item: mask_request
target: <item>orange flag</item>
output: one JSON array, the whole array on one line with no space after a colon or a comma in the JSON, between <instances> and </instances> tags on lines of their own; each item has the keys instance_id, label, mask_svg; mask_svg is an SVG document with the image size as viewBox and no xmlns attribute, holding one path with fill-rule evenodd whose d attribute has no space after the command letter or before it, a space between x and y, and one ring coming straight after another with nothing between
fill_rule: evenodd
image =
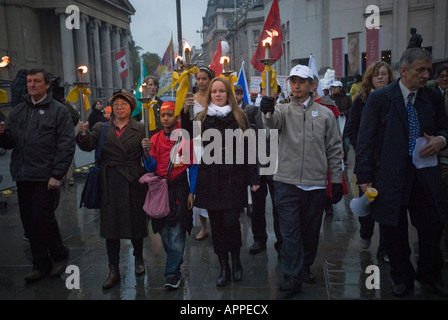
<instances>
[{"instance_id":1,"label":"orange flag","mask_svg":"<svg viewBox=\"0 0 448 320\"><path fill-rule=\"evenodd\" d=\"M220 39L216 50L210 65L210 69L211 69L215 72L215 76L218 77L221 75L222 71L222 65L220 62L222 55L222 50L221 39Z\"/></svg>"},{"instance_id":2,"label":"orange flag","mask_svg":"<svg viewBox=\"0 0 448 320\"><path fill-rule=\"evenodd\" d=\"M264 64L259 61L265 58L265 48L262 42L272 35L273 31L277 31L278 35L273 37L271 49L271 59L279 60L283 54L283 33L281 25L280 12L278 2L278 0L274 0L260 36L257 49L250 63L254 66L254 68L260 72L263 72L265 68Z\"/></svg>"}]
</instances>

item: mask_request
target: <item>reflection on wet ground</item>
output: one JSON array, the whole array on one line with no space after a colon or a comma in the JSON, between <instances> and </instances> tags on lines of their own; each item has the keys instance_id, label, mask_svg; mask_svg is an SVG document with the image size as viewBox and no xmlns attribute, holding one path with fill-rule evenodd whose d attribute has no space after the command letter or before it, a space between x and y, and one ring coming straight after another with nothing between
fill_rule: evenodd
<instances>
[{"instance_id":1,"label":"reflection on wet ground","mask_svg":"<svg viewBox=\"0 0 448 320\"><path fill-rule=\"evenodd\" d=\"M349 208L349 202L356 193L355 180L351 172L352 162L347 172L347 177L352 193L337 205L333 216L324 216L322 224L319 251L312 269L319 281L314 285L304 284L303 293L291 295L278 291L278 285L282 275L274 246L275 240L272 223L271 206L267 206L268 234L268 250L257 255L249 255L249 249L253 242L250 219L245 212L241 216L241 222L243 239L242 262L244 270L243 280L239 283L231 282L226 288L217 288L215 284L220 268L212 247L211 236L199 242L194 237L201 227L195 225L192 235L188 238L182 269L183 279L180 290L170 291L164 289L164 274L165 254L159 236L152 233L145 241L144 257L146 264L146 275L137 278L134 273L134 259L130 242L122 239L121 261L120 268L122 277L120 285L108 291L102 291L102 284L108 274L108 265L104 239L99 237L99 212L79 207L80 194L86 175L82 173L76 175L76 185L72 187L66 185L62 188L61 199L57 215L64 241L70 250L70 264L78 267L80 271L80 288L72 290L66 289L66 281L70 275L65 273L58 279L48 278L33 284L26 284L23 276L32 270L29 244L22 239L23 233L15 193L2 198L7 202L7 208L0 209L0 300L7 300L401 300L391 295L392 283L389 276L389 265L376 259L376 252L378 232L376 228L370 249L362 250L359 246L359 223ZM419 287L419 283L415 281L415 290L406 300L437 300L442 299ZM380 273L379 289L369 290L366 285L370 278L365 269L372 265L377 266ZM417 252L415 230L410 226L412 258L415 264ZM448 277L445 269L445 282Z\"/></svg>"}]
</instances>

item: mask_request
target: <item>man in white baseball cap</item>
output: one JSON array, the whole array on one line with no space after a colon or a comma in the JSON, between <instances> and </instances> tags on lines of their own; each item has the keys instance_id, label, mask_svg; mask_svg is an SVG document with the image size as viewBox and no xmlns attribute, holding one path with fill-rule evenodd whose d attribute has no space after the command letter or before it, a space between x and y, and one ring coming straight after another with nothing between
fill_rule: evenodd
<instances>
[{"instance_id":1,"label":"man in white baseball cap","mask_svg":"<svg viewBox=\"0 0 448 320\"><path fill-rule=\"evenodd\" d=\"M271 130L271 139L275 131L279 137L278 169L274 176L275 187L274 198L279 217L280 233L282 237L282 243L280 257L284 277L284 281L280 286L280 290L295 293L301 292L303 282L312 284L316 282L317 278L310 269L313 264L317 254L320 230L325 206L327 183L327 169L329 168L332 182L333 202L338 203L343 196L341 158L342 143L338 124L335 116L329 108L315 103L312 94L315 76L307 66L297 65L292 69L289 78L291 90L291 103L275 105L274 97L263 97L260 107L264 124ZM266 113L271 113L270 117L266 117Z\"/></svg>"},{"instance_id":2,"label":"man in white baseball cap","mask_svg":"<svg viewBox=\"0 0 448 320\"><path fill-rule=\"evenodd\" d=\"M287 79L288 80L289 80L293 77L299 77L304 79L308 79L308 78L313 81L314 77L314 75L310 68L306 67L308 66L301 65L297 65L291 70L290 75Z\"/></svg>"}]
</instances>

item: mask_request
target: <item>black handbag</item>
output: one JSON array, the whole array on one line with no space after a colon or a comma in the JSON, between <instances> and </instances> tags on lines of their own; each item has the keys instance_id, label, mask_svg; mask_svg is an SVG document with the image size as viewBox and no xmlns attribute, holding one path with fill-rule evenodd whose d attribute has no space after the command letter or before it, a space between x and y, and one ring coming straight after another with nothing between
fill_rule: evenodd
<instances>
[{"instance_id":1,"label":"black handbag","mask_svg":"<svg viewBox=\"0 0 448 320\"><path fill-rule=\"evenodd\" d=\"M84 206L85 208L92 209L100 209L101 205L100 197L101 193L99 185L100 173L100 157L105 138L105 134L108 126L108 122L103 122L99 142L95 151L95 164L89 168L89 172L81 195L80 208Z\"/></svg>"}]
</instances>

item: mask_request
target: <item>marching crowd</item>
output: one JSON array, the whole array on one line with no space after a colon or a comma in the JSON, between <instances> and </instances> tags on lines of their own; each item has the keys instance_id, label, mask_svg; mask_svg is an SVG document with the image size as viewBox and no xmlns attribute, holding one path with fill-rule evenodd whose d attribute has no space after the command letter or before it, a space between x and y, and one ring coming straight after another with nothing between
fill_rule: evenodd
<instances>
[{"instance_id":1,"label":"marching crowd","mask_svg":"<svg viewBox=\"0 0 448 320\"><path fill-rule=\"evenodd\" d=\"M104 118L101 101L96 101L87 122L78 121L75 132L70 114L64 105L53 99L48 72L40 68L28 72L26 100L13 108L5 121L0 122L0 148L12 149L10 170L16 184L21 220L31 248L33 271L25 276L26 282L36 282L48 276L58 277L64 270L69 260L69 250L63 243L55 216L62 181L72 164L76 143L83 151L94 151L99 144L105 122L104 143L100 157L100 236L105 239L110 271L102 286L105 291L120 283L120 239L130 239L134 249L136 275L144 275L143 243L148 234L148 215L144 208L149 186L139 181L147 173L167 180L169 212L161 219L150 218L154 233L160 233L166 256L165 289L178 289L182 282L181 268L187 235L191 235L194 214L200 219L201 229L195 238L199 241L210 235L221 270L216 281L216 287L224 287L231 281L242 281L244 268L240 259L242 245L240 215L246 207L252 221L253 243L249 252L256 255L266 249L266 201L269 193L272 202L276 249L283 275L279 290L300 294L303 282L312 284L319 281L311 270L319 248L319 235L323 214L333 215L332 207L348 192L343 171L350 146L356 153L355 173L361 194L369 187L377 188L379 195L370 207L370 215L359 218L361 249L370 248L375 223L379 223L378 258L389 262L394 296L405 297L413 290L415 280L442 296L448 297L448 289L442 281L443 260L442 251L448 249L448 233L445 226L448 219L448 163L446 154L448 134L448 66L444 65L436 71L437 83L435 88L428 87L432 64L431 54L417 47L404 51L400 64L400 78L395 80L390 66L384 62L373 63L348 94L339 80L331 84L330 92L321 97L317 94L318 80L307 66L297 65L291 70L288 79L291 94L280 102L277 96L267 97L261 87L259 100L247 106L243 101L244 89L215 74L209 67L201 67L196 75L196 91L187 93L180 115L173 101L164 102L157 97L158 83L154 77L147 77L144 81L153 93L156 127L147 138L144 122L131 116L138 105L133 93L122 90L110 97L111 119ZM275 145L277 150L268 147L262 155L258 149L256 163L249 161L251 147L246 132L251 129L258 133L255 139L266 139L266 146ZM418 233L419 253L417 267L411 264L408 234L408 217ZM268 172L262 158L272 159L271 152L276 153L275 173ZM213 161L195 162L195 155L207 152ZM242 150L237 149L233 141L241 141ZM340 116L346 119L344 127L340 127ZM179 132L189 132L188 140ZM202 139L202 146L197 147L196 140Z\"/></svg>"}]
</instances>

